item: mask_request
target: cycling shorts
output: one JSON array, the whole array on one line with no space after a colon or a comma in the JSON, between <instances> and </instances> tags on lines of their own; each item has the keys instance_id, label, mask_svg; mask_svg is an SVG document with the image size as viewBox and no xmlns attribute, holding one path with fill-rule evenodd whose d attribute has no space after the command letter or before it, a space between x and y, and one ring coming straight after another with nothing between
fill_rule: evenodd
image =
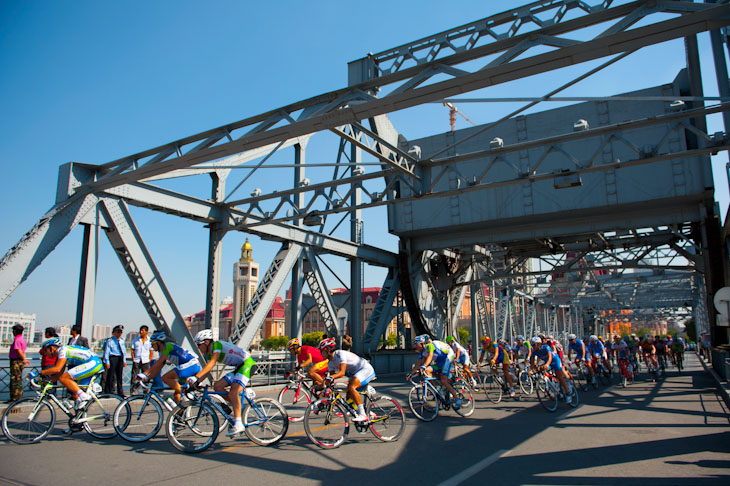
<instances>
[{"instance_id":1,"label":"cycling shorts","mask_svg":"<svg viewBox=\"0 0 730 486\"><path fill-rule=\"evenodd\" d=\"M457 361L459 363L463 365L467 366L470 364L470 360L468 355L462 353Z\"/></svg>"},{"instance_id":2,"label":"cycling shorts","mask_svg":"<svg viewBox=\"0 0 730 486\"><path fill-rule=\"evenodd\" d=\"M310 369L321 376L324 377L328 371L328 360L324 360L317 363L312 364Z\"/></svg>"},{"instance_id":3,"label":"cycling shorts","mask_svg":"<svg viewBox=\"0 0 730 486\"><path fill-rule=\"evenodd\" d=\"M177 375L179 379L187 379L187 378L197 374L202 369L197 359L192 359L174 368L173 370Z\"/></svg>"},{"instance_id":4,"label":"cycling shorts","mask_svg":"<svg viewBox=\"0 0 730 486\"><path fill-rule=\"evenodd\" d=\"M550 365L550 369L554 371L562 370L563 368L562 363L559 357L555 356L554 355Z\"/></svg>"},{"instance_id":5,"label":"cycling shorts","mask_svg":"<svg viewBox=\"0 0 730 486\"><path fill-rule=\"evenodd\" d=\"M100 358L94 356L84 363L69 369L68 372L72 379L82 386L88 384L92 376L102 371L103 367Z\"/></svg>"},{"instance_id":6,"label":"cycling shorts","mask_svg":"<svg viewBox=\"0 0 730 486\"><path fill-rule=\"evenodd\" d=\"M233 383L237 383L244 387L246 387L250 381L251 370L255 362L250 356L234 371L228 373L222 377L230 387Z\"/></svg>"},{"instance_id":7,"label":"cycling shorts","mask_svg":"<svg viewBox=\"0 0 730 486\"><path fill-rule=\"evenodd\" d=\"M352 377L358 379L361 385L358 389L359 390L366 385L375 378L375 371L371 365L367 364L357 371Z\"/></svg>"},{"instance_id":8,"label":"cycling shorts","mask_svg":"<svg viewBox=\"0 0 730 486\"><path fill-rule=\"evenodd\" d=\"M430 366L431 366L434 372L445 376L450 379L451 373L452 362L445 357L438 362L432 362Z\"/></svg>"},{"instance_id":9,"label":"cycling shorts","mask_svg":"<svg viewBox=\"0 0 730 486\"><path fill-rule=\"evenodd\" d=\"M494 360L496 364L504 364L508 365L511 364L510 357L506 354L508 353L500 352L495 358Z\"/></svg>"}]
</instances>

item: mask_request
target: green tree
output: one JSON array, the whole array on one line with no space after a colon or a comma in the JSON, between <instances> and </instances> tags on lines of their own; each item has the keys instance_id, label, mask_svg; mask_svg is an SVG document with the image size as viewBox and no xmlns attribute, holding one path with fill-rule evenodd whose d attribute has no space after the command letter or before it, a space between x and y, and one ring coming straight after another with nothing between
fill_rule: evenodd
<instances>
[{"instance_id":1,"label":"green tree","mask_svg":"<svg viewBox=\"0 0 730 486\"><path fill-rule=\"evenodd\" d=\"M685 321L685 332L688 337L691 341L697 341L697 337L696 326L695 321L692 319L688 319L690 320Z\"/></svg>"},{"instance_id":2,"label":"green tree","mask_svg":"<svg viewBox=\"0 0 730 486\"><path fill-rule=\"evenodd\" d=\"M323 332L313 332L307 333L302 335L301 341L302 345L317 346L322 339L324 334Z\"/></svg>"},{"instance_id":3,"label":"green tree","mask_svg":"<svg viewBox=\"0 0 730 486\"><path fill-rule=\"evenodd\" d=\"M470 333L467 329L463 328L457 328L458 339L461 344L464 345L468 344L468 343L470 339Z\"/></svg>"},{"instance_id":4,"label":"green tree","mask_svg":"<svg viewBox=\"0 0 730 486\"><path fill-rule=\"evenodd\" d=\"M396 347L398 343L397 336L395 333L389 333L387 337L385 343L386 347L388 348L392 348Z\"/></svg>"}]
</instances>

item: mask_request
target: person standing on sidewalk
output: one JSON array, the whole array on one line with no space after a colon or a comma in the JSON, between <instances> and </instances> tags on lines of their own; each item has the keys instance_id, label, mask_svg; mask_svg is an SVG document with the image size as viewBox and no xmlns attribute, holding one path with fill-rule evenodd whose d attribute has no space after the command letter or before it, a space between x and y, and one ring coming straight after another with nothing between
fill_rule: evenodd
<instances>
[{"instance_id":1,"label":"person standing on sidewalk","mask_svg":"<svg viewBox=\"0 0 730 486\"><path fill-rule=\"evenodd\" d=\"M124 397L123 382L123 369L126 365L126 349L124 343L121 339L123 331L123 326L119 325L113 327L112 336L106 343L103 359L104 367L107 373L104 390L105 393L114 393L113 389L116 382L117 393L120 397Z\"/></svg>"},{"instance_id":2,"label":"person standing on sidewalk","mask_svg":"<svg viewBox=\"0 0 730 486\"><path fill-rule=\"evenodd\" d=\"M81 324L75 324L71 330L71 337L69 338L68 345L74 345L83 347L90 348L88 340L86 337L81 336Z\"/></svg>"},{"instance_id":3,"label":"person standing on sidewalk","mask_svg":"<svg viewBox=\"0 0 730 486\"><path fill-rule=\"evenodd\" d=\"M9 352L10 368L10 402L22 398L23 392L22 379L23 373L23 367L30 364L26 357L26 353L27 344L22 335L24 328L21 324L15 324L12 328L14 339Z\"/></svg>"},{"instance_id":4,"label":"person standing on sidewalk","mask_svg":"<svg viewBox=\"0 0 730 486\"><path fill-rule=\"evenodd\" d=\"M138 385L138 380L137 375L148 370L153 353L150 340L148 337L148 325L141 325L139 332L139 336L133 341L131 350L132 352L133 364L131 376L132 385L131 386L133 391Z\"/></svg>"}]
</instances>

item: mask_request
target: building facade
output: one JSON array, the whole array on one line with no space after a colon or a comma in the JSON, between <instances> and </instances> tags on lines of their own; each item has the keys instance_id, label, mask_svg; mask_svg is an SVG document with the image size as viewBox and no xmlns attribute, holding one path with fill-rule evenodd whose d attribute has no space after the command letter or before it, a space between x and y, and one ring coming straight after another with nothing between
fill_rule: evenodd
<instances>
[{"instance_id":1,"label":"building facade","mask_svg":"<svg viewBox=\"0 0 730 486\"><path fill-rule=\"evenodd\" d=\"M11 344L14 338L12 328L14 325L19 324L24 327L23 336L27 343L32 343L35 336L35 328L36 314L30 314L7 312L0 312L0 343L7 345Z\"/></svg>"}]
</instances>

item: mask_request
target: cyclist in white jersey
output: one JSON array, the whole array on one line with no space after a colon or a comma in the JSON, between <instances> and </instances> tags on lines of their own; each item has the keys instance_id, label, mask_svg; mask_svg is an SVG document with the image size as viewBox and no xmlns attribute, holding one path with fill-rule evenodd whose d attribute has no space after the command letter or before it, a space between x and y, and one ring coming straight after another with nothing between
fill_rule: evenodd
<instances>
[{"instance_id":1,"label":"cyclist in white jersey","mask_svg":"<svg viewBox=\"0 0 730 486\"><path fill-rule=\"evenodd\" d=\"M368 361L349 351L341 350L335 350L336 342L334 338L329 338L320 342L318 346L324 358L328 360L328 370L332 373L331 378L336 379L346 375L350 376L347 391L347 397L353 400L357 406L357 416L353 418L353 421L358 422L368 421L359 391L365 388L369 382L375 379L375 371Z\"/></svg>"},{"instance_id":2,"label":"cyclist in white jersey","mask_svg":"<svg viewBox=\"0 0 730 486\"><path fill-rule=\"evenodd\" d=\"M234 371L226 374L214 384L214 389L219 392L223 391L230 386L229 392L226 398L232 405L234 417L234 424L229 429L228 436L233 436L245 431L241 416L241 401L240 396L250 381L251 371L255 362L249 353L226 341L214 341L212 330L204 329L197 334L194 339L200 351L209 361L203 369L187 379L187 383L192 386L209 374L217 363L233 367Z\"/></svg>"},{"instance_id":3,"label":"cyclist in white jersey","mask_svg":"<svg viewBox=\"0 0 730 486\"><path fill-rule=\"evenodd\" d=\"M464 372L467 376L471 382L473 386L477 385L475 380L470 369L470 357L466 349L462 345L457 342L453 336L446 336L446 343L451 347L455 354L454 363L459 363L463 366Z\"/></svg>"},{"instance_id":4,"label":"cyclist in white jersey","mask_svg":"<svg viewBox=\"0 0 730 486\"><path fill-rule=\"evenodd\" d=\"M55 337L49 339L42 344L42 350L46 356L57 356L57 360L55 365L40 372L34 371L27 375L31 379L41 375L50 376L53 381L60 381L76 398L75 409L82 408L90 398L79 386L79 383L83 385L88 384L92 376L101 372L103 366L100 358L87 348L73 345L61 346L60 338Z\"/></svg>"}]
</instances>

